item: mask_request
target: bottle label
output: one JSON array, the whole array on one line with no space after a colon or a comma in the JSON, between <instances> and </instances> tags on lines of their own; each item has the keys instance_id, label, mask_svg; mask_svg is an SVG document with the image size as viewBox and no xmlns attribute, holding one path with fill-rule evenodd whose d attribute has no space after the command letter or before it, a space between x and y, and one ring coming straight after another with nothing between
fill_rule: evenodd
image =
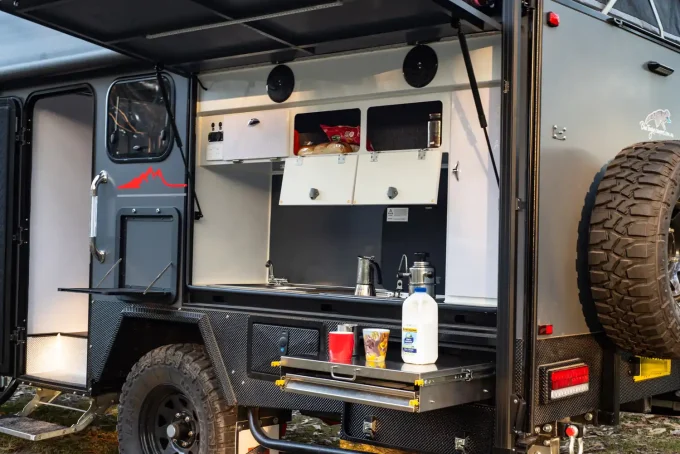
<instances>
[{"instance_id":1,"label":"bottle label","mask_svg":"<svg viewBox=\"0 0 680 454\"><path fill-rule=\"evenodd\" d=\"M403 352L410 353L417 353L417 340L418 332L417 328L412 328L402 327L402 348Z\"/></svg>"}]
</instances>

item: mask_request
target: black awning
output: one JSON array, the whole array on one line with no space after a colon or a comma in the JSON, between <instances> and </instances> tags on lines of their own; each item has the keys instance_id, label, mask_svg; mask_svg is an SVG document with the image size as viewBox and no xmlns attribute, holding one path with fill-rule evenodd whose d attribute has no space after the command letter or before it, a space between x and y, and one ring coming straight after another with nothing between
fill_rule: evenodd
<instances>
[{"instance_id":1,"label":"black awning","mask_svg":"<svg viewBox=\"0 0 680 454\"><path fill-rule=\"evenodd\" d=\"M209 69L241 66L260 63L287 61L304 56L319 55L385 45L432 41L456 34L451 25L452 20L461 19L465 32L489 31L501 28L493 18L494 10L481 11L472 5L478 1L464 0L114 0L20 0L13 2L0 2L0 10L84 39L130 56L165 65L170 69L187 73Z\"/></svg>"}]
</instances>

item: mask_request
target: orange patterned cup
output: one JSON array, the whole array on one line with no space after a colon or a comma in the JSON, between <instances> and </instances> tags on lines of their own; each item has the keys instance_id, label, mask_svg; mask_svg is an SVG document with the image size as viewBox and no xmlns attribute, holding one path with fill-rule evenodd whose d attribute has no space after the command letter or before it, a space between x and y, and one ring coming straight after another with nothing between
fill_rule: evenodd
<instances>
[{"instance_id":1,"label":"orange patterned cup","mask_svg":"<svg viewBox=\"0 0 680 454\"><path fill-rule=\"evenodd\" d=\"M384 329L369 329L363 329L364 344L366 361L373 362L384 362L386 357L387 350L390 330Z\"/></svg>"}]
</instances>

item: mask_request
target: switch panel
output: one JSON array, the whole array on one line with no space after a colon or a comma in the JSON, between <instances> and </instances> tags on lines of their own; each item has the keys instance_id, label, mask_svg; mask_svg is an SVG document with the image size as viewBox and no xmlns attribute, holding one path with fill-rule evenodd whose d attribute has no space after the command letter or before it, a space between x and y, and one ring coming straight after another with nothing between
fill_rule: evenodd
<instances>
[{"instance_id":1,"label":"switch panel","mask_svg":"<svg viewBox=\"0 0 680 454\"><path fill-rule=\"evenodd\" d=\"M215 123L211 123L211 132L208 133L208 142L206 150L206 161L219 161L224 159L224 135L222 122L218 122L217 129Z\"/></svg>"}]
</instances>

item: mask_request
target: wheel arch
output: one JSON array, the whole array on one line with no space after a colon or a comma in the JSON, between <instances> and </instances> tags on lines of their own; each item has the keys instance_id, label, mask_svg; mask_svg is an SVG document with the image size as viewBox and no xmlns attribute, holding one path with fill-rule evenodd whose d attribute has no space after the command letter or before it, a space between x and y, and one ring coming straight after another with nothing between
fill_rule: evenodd
<instances>
[{"instance_id":1,"label":"wheel arch","mask_svg":"<svg viewBox=\"0 0 680 454\"><path fill-rule=\"evenodd\" d=\"M230 405L236 405L236 400L230 380L208 317L203 313L175 310L164 310L131 306L121 312L122 319L116 331L101 373L98 377L90 377L90 393L94 396L111 392L120 392L129 372L137 361L149 352L164 345L193 343L203 345L211 361L225 397Z\"/></svg>"}]
</instances>

